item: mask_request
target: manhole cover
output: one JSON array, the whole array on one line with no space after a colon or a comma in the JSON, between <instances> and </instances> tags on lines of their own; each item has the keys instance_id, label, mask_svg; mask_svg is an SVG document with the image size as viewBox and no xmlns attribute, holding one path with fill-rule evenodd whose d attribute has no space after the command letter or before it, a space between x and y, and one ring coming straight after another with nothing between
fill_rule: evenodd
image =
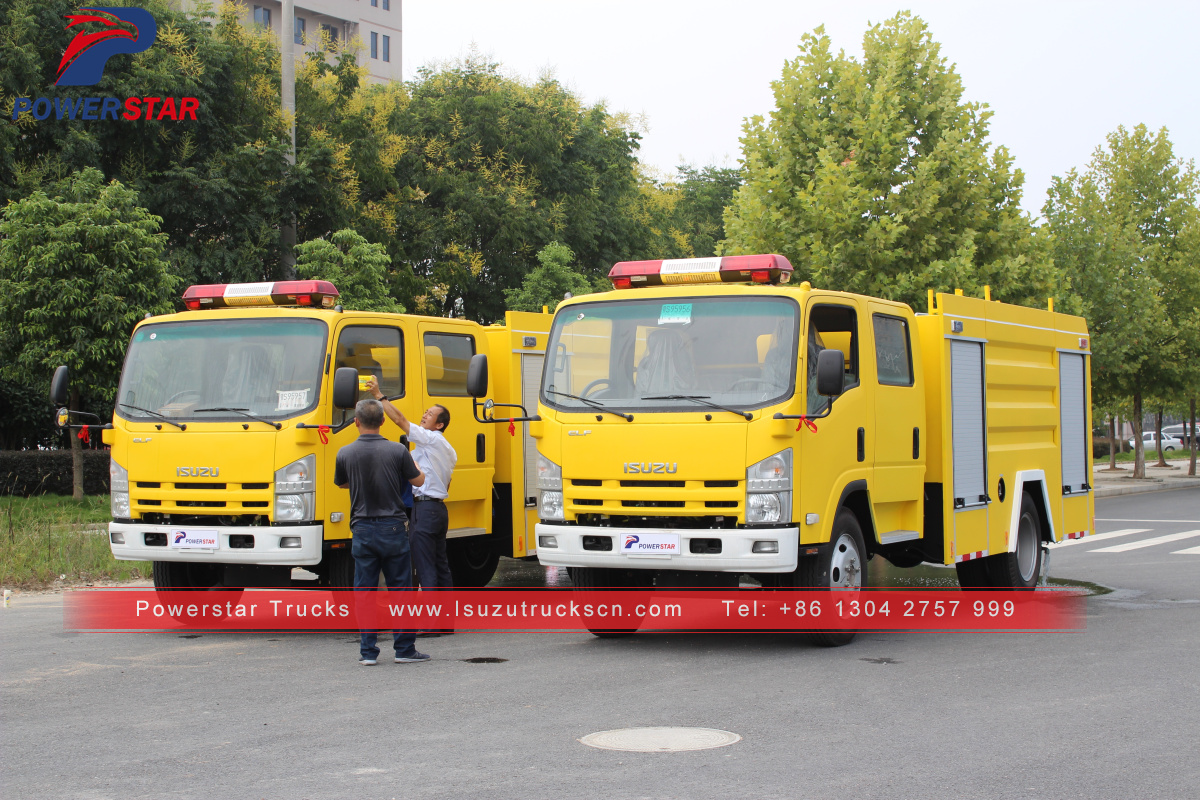
<instances>
[{"instance_id":1,"label":"manhole cover","mask_svg":"<svg viewBox=\"0 0 1200 800\"><path fill-rule=\"evenodd\" d=\"M473 658L460 659L466 663L481 664L505 663L509 659L494 657L471 657Z\"/></svg>"},{"instance_id":2,"label":"manhole cover","mask_svg":"<svg viewBox=\"0 0 1200 800\"><path fill-rule=\"evenodd\" d=\"M645 728L630 728L598 732L582 737L579 741L586 745L600 749L636 752L682 752L716 748L733 744L741 740L741 735L717 729L670 727L649 727Z\"/></svg>"}]
</instances>

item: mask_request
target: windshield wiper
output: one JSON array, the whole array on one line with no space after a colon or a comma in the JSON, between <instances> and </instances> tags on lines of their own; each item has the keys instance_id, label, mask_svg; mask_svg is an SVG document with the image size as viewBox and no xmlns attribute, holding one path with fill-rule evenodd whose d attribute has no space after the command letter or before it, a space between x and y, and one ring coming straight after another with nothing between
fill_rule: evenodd
<instances>
[{"instance_id":1,"label":"windshield wiper","mask_svg":"<svg viewBox=\"0 0 1200 800\"><path fill-rule=\"evenodd\" d=\"M649 396L641 398L647 400L690 400L700 404L714 409L736 414L743 417L747 420L752 420L753 416L751 413L737 410L707 401L709 396L693 395L682 395L675 394L671 395Z\"/></svg>"},{"instance_id":2,"label":"windshield wiper","mask_svg":"<svg viewBox=\"0 0 1200 800\"><path fill-rule=\"evenodd\" d=\"M142 412L153 416L179 428L181 430L186 430L186 424L176 422L168 417L158 412L132 405L127 403L119 402L118 405L127 408Z\"/></svg>"},{"instance_id":3,"label":"windshield wiper","mask_svg":"<svg viewBox=\"0 0 1200 800\"><path fill-rule=\"evenodd\" d=\"M272 426L277 430L282 429L282 423L274 422L246 413L250 409L223 407L206 408L195 409L193 413L206 412L230 412L237 413L243 416Z\"/></svg>"},{"instance_id":4,"label":"windshield wiper","mask_svg":"<svg viewBox=\"0 0 1200 800\"><path fill-rule=\"evenodd\" d=\"M547 393L569 398L582 402L600 411L618 416L628 421L633 421L633 415L616 411L605 406L597 401L552 389L545 389Z\"/></svg>"}]
</instances>

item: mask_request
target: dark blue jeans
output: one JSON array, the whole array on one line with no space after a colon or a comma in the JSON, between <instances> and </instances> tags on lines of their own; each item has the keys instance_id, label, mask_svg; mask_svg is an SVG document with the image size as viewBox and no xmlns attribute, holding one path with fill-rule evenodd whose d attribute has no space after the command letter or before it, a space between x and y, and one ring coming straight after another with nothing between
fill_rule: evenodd
<instances>
[{"instance_id":1,"label":"dark blue jeans","mask_svg":"<svg viewBox=\"0 0 1200 800\"><path fill-rule=\"evenodd\" d=\"M452 589L454 585L448 562L447 549L448 511L444 503L425 500L414 504L412 531L412 553L417 579L423 592L429 590ZM451 628L444 622L442 627L433 629L451 633Z\"/></svg>"},{"instance_id":2,"label":"dark blue jeans","mask_svg":"<svg viewBox=\"0 0 1200 800\"><path fill-rule=\"evenodd\" d=\"M405 519L399 518L374 518L359 520L353 524L352 552L355 562L355 590L372 591L377 589L381 570L389 590L412 590L409 538ZM415 630L393 630L396 657L407 657L415 653ZM376 659L380 653L377 643L377 630L373 627L360 629L360 653L363 658ZM360 626L365 615L359 614ZM365 619L374 620L372 614ZM371 596L372 606L375 597Z\"/></svg>"}]
</instances>

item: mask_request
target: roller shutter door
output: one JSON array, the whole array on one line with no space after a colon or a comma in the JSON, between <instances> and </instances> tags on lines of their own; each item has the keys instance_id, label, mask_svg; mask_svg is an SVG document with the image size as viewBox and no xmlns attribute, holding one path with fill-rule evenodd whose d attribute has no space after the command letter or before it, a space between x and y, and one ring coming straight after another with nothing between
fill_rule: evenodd
<instances>
[{"instance_id":1,"label":"roller shutter door","mask_svg":"<svg viewBox=\"0 0 1200 800\"><path fill-rule=\"evenodd\" d=\"M542 355L523 354L521 358L522 403L529 416L537 413L543 359ZM525 507L536 505L535 489L536 483L536 465L537 453L536 442L529 434L529 423L522 423L522 434L525 484L524 482Z\"/></svg>"},{"instance_id":2,"label":"roller shutter door","mask_svg":"<svg viewBox=\"0 0 1200 800\"><path fill-rule=\"evenodd\" d=\"M987 450L983 364L983 344L978 342L951 341L951 382L954 503L956 508L980 505L987 502L986 479L986 454Z\"/></svg>"},{"instance_id":3,"label":"roller shutter door","mask_svg":"<svg viewBox=\"0 0 1200 800\"><path fill-rule=\"evenodd\" d=\"M1060 398L1062 477L1064 493L1086 491L1089 483L1087 449L1087 417L1084 355L1078 354L1060 353Z\"/></svg>"}]
</instances>

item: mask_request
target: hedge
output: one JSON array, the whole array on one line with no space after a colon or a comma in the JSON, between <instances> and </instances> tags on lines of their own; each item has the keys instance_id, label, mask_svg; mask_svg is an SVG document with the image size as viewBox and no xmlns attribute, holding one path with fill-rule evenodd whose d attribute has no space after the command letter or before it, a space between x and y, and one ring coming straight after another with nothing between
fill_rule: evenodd
<instances>
[{"instance_id":1,"label":"hedge","mask_svg":"<svg viewBox=\"0 0 1200 800\"><path fill-rule=\"evenodd\" d=\"M0 495L15 494L21 496L48 494L71 495L73 490L73 470L70 450L27 450L23 451L0 451ZM110 456L108 450L83 450L84 494L107 494L109 490L109 466Z\"/></svg>"}]
</instances>

